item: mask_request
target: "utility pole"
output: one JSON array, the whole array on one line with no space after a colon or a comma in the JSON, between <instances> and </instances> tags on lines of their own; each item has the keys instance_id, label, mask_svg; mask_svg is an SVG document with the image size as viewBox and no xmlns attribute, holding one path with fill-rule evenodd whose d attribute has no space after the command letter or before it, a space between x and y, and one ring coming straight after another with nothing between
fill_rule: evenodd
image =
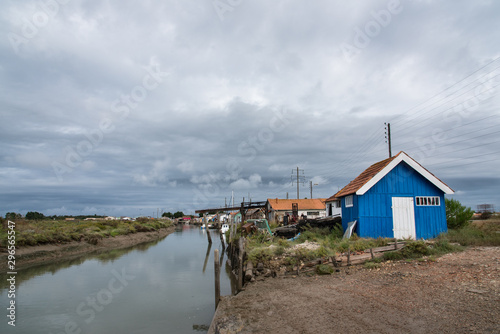
<instances>
[{"instance_id":1,"label":"utility pole","mask_svg":"<svg viewBox=\"0 0 500 334\"><path fill-rule=\"evenodd\" d=\"M388 143L389 157L390 159L392 156L391 139L391 134L390 123L385 123L386 127L385 137L386 139L386 143Z\"/></svg>"},{"instance_id":2,"label":"utility pole","mask_svg":"<svg viewBox=\"0 0 500 334\"><path fill-rule=\"evenodd\" d=\"M299 183L304 183L305 181L304 171L303 169L299 169L299 167L297 167L296 170L296 181L295 181L297 184L297 199L299 199ZM292 170L292 174L291 178L292 180L292 184L293 186L294 178L294 170ZM300 175L300 172L302 172L302 175Z\"/></svg>"},{"instance_id":3,"label":"utility pole","mask_svg":"<svg viewBox=\"0 0 500 334\"><path fill-rule=\"evenodd\" d=\"M311 180L310 182L310 197L312 200L313 196L313 184ZM316 182L314 185L318 185Z\"/></svg>"},{"instance_id":4,"label":"utility pole","mask_svg":"<svg viewBox=\"0 0 500 334\"><path fill-rule=\"evenodd\" d=\"M286 199L289 199L289 195L287 191L286 194Z\"/></svg>"}]
</instances>

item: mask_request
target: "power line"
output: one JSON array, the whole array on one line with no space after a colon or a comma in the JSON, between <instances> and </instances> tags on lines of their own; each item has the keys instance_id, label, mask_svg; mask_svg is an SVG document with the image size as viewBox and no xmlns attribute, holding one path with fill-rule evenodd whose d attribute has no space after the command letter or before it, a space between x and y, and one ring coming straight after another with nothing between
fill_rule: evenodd
<instances>
[{"instance_id":1,"label":"power line","mask_svg":"<svg viewBox=\"0 0 500 334\"><path fill-rule=\"evenodd\" d=\"M490 115L490 116L465 124L457 126L456 127L445 130L440 131L439 134L442 135L442 134L471 124L476 123L483 120L495 117L500 117L499 115ZM465 135L485 130L492 127L497 127L500 125L498 124L494 124L494 125L487 127L483 128L470 132L449 138L446 138L446 140L449 140L454 138L461 137ZM410 143L414 143L415 139L408 141L398 145L402 146Z\"/></svg>"},{"instance_id":2,"label":"power line","mask_svg":"<svg viewBox=\"0 0 500 334\"><path fill-rule=\"evenodd\" d=\"M498 132L494 132L478 136L470 138L468 138L458 141L452 143L444 144L446 145L442 145L438 148L441 148L459 143L470 140L483 137L494 134L500 134L500 131L496 131ZM411 150L415 148L421 147L421 145L407 149L410 150ZM447 152L444 154L453 153L457 151L453 151L449 152ZM478 146L482 146L486 144L480 144L482 145L478 145ZM497 142L492 142L488 144L495 143ZM454 138L456 138L455 136ZM440 155L442 155L441 153ZM435 154L434 156L436 156Z\"/></svg>"},{"instance_id":3,"label":"power line","mask_svg":"<svg viewBox=\"0 0 500 334\"><path fill-rule=\"evenodd\" d=\"M424 119L419 122L413 122L410 126L403 128L397 132L406 131L411 128L423 123L449 110L451 110L457 107L458 106L462 105L466 102L477 98L474 96L466 100L460 102L429 117ZM500 86L500 84L498 85L493 87L489 89L488 90L488 91L492 90L497 87ZM429 111L429 112L436 109L438 108L434 108ZM493 97L497 95L497 94L490 96ZM415 118L410 121L412 121L416 120L416 118ZM451 102L452 100L448 101ZM427 113L422 114L423 115Z\"/></svg>"},{"instance_id":4,"label":"power line","mask_svg":"<svg viewBox=\"0 0 500 334\"><path fill-rule=\"evenodd\" d=\"M473 162L465 164L458 164L460 165L455 164L451 166L441 167L438 169L443 169L454 168L461 167L473 164L479 164L487 162L495 161L500 160L500 157L496 157L496 158L490 160L486 160L478 162ZM432 164L428 166L432 166L436 164ZM464 160L466 159L461 159Z\"/></svg>"},{"instance_id":5,"label":"power line","mask_svg":"<svg viewBox=\"0 0 500 334\"><path fill-rule=\"evenodd\" d=\"M455 83L436 94L424 101L411 108L405 112L403 114L399 115L393 119L393 123L399 123L398 118L400 118L407 114L413 110L429 101L450 89L451 88L466 80L468 78L472 76L483 69L487 67L491 64L495 62L500 59L500 57L497 57L497 58L491 61L485 65L476 70L462 79L456 82Z\"/></svg>"}]
</instances>

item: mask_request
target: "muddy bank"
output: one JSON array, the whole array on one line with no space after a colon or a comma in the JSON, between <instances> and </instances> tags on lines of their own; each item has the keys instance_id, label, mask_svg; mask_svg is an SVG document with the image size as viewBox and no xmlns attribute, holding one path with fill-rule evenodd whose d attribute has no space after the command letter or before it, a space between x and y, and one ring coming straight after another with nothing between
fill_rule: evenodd
<instances>
[{"instance_id":1,"label":"muddy bank","mask_svg":"<svg viewBox=\"0 0 500 334\"><path fill-rule=\"evenodd\" d=\"M175 226L170 227L151 232L140 232L101 239L96 245L90 244L84 241L77 242L77 241L61 244L49 244L34 246L19 247L16 251L16 269L18 270L32 266L46 263L50 263L69 259L80 256L85 254L98 253L115 249L121 249L160 239L174 232ZM0 262L0 270L4 272L7 268L7 260L6 262L7 253L4 251L1 256L6 260Z\"/></svg>"},{"instance_id":2,"label":"muddy bank","mask_svg":"<svg viewBox=\"0 0 500 334\"><path fill-rule=\"evenodd\" d=\"M294 278L268 278L262 281L248 284L245 289L236 296L223 298L214 317L209 333L274 333L279 334L304 333L500 333L500 247L479 247L468 249L463 252L444 255L436 261L415 261L385 262L377 269L366 269L361 266L344 267L337 273L327 276L301 276Z\"/></svg>"}]
</instances>

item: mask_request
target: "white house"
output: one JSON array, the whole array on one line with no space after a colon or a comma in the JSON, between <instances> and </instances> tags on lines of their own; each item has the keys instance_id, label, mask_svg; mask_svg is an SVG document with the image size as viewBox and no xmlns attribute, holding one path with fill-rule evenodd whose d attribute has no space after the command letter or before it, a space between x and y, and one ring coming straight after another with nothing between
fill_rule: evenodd
<instances>
[{"instance_id":1,"label":"white house","mask_svg":"<svg viewBox=\"0 0 500 334\"><path fill-rule=\"evenodd\" d=\"M283 216L288 213L289 216L292 216L293 204L297 204L298 212L298 217L305 216L310 219L314 218L318 218L325 217L325 198L307 199L277 199L267 199L266 207L268 214L268 220L270 221L283 222Z\"/></svg>"},{"instance_id":2,"label":"white house","mask_svg":"<svg viewBox=\"0 0 500 334\"><path fill-rule=\"evenodd\" d=\"M326 216L339 216L341 217L342 212L341 203L341 199L334 196L329 197L331 198L326 199L325 203L326 207Z\"/></svg>"}]
</instances>

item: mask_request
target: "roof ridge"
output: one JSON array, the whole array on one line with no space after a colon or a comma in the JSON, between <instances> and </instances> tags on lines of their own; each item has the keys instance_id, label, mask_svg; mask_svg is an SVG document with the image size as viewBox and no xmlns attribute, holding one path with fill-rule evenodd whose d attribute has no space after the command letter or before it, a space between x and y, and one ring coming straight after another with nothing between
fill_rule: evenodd
<instances>
[{"instance_id":1,"label":"roof ridge","mask_svg":"<svg viewBox=\"0 0 500 334\"><path fill-rule=\"evenodd\" d=\"M348 184L335 194L333 197L342 197L354 193L365 184L379 172L384 168L397 157L402 153L405 152L401 151L394 156L385 159L377 162L371 165L360 174Z\"/></svg>"}]
</instances>

